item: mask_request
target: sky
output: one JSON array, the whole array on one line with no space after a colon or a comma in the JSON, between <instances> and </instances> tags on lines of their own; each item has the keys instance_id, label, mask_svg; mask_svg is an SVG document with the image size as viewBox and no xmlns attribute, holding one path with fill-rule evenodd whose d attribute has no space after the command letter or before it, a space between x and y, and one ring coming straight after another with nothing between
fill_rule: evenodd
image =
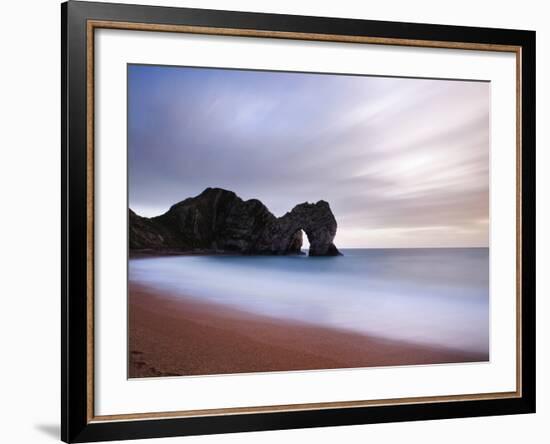
<instances>
[{"instance_id":1,"label":"sky","mask_svg":"<svg viewBox=\"0 0 550 444\"><path fill-rule=\"evenodd\" d=\"M235 192L243 199L258 198L278 217L302 202L328 201L338 223L335 244L340 248L475 247L487 247L489 242L489 202L490 82L421 79L143 65L128 65L128 162L129 206L140 215L150 217L164 213L174 203L199 194L207 187L221 187Z\"/></svg>"}]
</instances>

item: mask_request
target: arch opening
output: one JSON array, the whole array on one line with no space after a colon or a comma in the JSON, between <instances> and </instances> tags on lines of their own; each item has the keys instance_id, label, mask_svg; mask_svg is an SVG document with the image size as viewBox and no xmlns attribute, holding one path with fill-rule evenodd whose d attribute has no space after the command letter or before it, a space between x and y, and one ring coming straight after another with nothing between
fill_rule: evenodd
<instances>
[{"instance_id":1,"label":"arch opening","mask_svg":"<svg viewBox=\"0 0 550 444\"><path fill-rule=\"evenodd\" d=\"M310 243L309 235L302 228L298 228L290 238L289 243L287 250L289 254L297 254L306 255L309 253Z\"/></svg>"}]
</instances>

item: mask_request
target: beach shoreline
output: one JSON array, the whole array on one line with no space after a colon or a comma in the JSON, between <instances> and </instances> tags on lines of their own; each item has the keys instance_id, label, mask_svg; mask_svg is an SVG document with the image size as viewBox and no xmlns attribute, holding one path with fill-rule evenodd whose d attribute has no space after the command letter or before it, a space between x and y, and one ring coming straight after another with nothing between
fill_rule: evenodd
<instances>
[{"instance_id":1,"label":"beach shoreline","mask_svg":"<svg viewBox=\"0 0 550 444\"><path fill-rule=\"evenodd\" d=\"M458 351L437 346L409 343L309 324L277 319L253 314L209 302L199 302L194 299L161 291L130 281L128 299L128 333L129 337L128 378L134 378L272 372L354 368L386 366L480 362L489 361L488 353Z\"/></svg>"}]
</instances>

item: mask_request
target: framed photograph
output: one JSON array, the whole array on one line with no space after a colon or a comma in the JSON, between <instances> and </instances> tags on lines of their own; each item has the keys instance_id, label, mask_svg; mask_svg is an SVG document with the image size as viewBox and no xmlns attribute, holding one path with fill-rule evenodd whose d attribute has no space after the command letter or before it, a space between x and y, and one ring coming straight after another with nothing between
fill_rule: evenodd
<instances>
[{"instance_id":1,"label":"framed photograph","mask_svg":"<svg viewBox=\"0 0 550 444\"><path fill-rule=\"evenodd\" d=\"M62 5L62 440L79 442L525 413L535 412L535 32L525 31L69 1Z\"/></svg>"}]
</instances>

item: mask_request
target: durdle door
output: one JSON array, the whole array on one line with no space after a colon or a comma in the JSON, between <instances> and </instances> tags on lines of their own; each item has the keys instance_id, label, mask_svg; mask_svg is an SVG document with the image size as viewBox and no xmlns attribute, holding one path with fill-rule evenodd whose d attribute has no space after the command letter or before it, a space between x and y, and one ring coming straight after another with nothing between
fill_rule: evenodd
<instances>
[{"instance_id":1,"label":"durdle door","mask_svg":"<svg viewBox=\"0 0 550 444\"><path fill-rule=\"evenodd\" d=\"M321 200L316 203L301 203L279 218L275 217L261 201L254 199L244 201L233 192L218 188L207 188L197 196L186 199L174 205L165 214L151 218L144 218L129 209L129 240L130 250L162 252L192 252L196 254L225 254L229 253L271 255L302 254L302 229L306 234L310 243L309 256L336 256L341 254L333 242L337 228L337 223L328 202Z\"/></svg>"}]
</instances>

